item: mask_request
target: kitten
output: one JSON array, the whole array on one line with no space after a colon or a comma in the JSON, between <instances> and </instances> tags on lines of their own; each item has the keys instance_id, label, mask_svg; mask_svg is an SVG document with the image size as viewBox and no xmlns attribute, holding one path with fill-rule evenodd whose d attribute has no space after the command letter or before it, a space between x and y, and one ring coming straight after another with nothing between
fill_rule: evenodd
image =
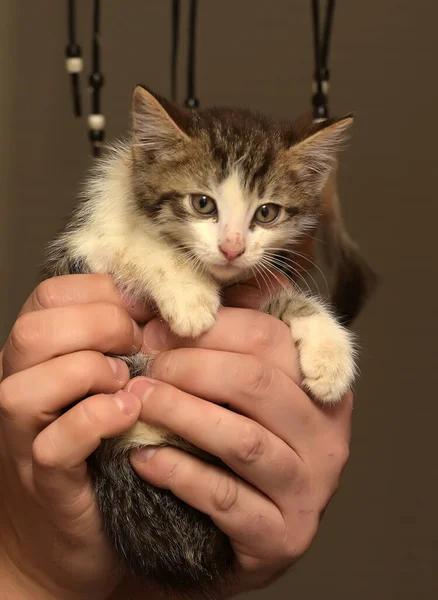
<instances>
[{"instance_id":1,"label":"kitten","mask_svg":"<svg viewBox=\"0 0 438 600\"><path fill-rule=\"evenodd\" d=\"M349 117L298 128L287 122L277 122L245 110L215 108L190 111L177 106L138 86L133 97L133 132L130 140L114 146L108 156L95 167L69 225L50 247L46 276L74 273L110 273L119 287L135 299L152 301L176 334L194 338L211 328L220 305L220 288L233 282L242 281L267 269L289 270L291 253L302 237L315 226L321 213L322 192L335 166L335 157L353 120ZM189 593L223 583L231 567L233 557L230 543L209 518L181 502L168 491L156 489L138 477L129 464L129 451L135 446L173 444L210 460L216 460L171 433L139 422L129 432L115 440L104 440L89 462L106 531L120 559L134 572L170 588L173 593ZM355 370L352 339L321 301L293 289L274 295L262 309L286 322L298 347L304 387L321 403L336 403L351 385ZM364 279L357 253L349 240L341 240L339 231L332 237L341 248L349 248L346 263L360 284ZM125 357L133 376L147 372L148 357ZM359 297L345 310L349 316L356 315Z\"/></svg>"}]
</instances>

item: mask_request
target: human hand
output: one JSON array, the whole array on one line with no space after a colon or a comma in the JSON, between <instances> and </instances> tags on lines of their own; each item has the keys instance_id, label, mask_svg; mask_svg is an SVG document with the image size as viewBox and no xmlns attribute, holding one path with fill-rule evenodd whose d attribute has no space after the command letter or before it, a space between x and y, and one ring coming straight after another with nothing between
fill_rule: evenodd
<instances>
[{"instance_id":1,"label":"human hand","mask_svg":"<svg viewBox=\"0 0 438 600\"><path fill-rule=\"evenodd\" d=\"M335 406L322 408L310 400L299 387L300 377L296 352L287 326L267 315L247 309L225 308L220 311L215 326L195 342L185 342L173 336L165 324L155 319L144 328L144 351L156 354L150 379L136 378L125 388L143 399L140 420L170 429L193 444L218 457L234 471L237 476L174 448L165 448L132 454L132 464L139 475L156 486L168 489L184 501L210 516L219 528L229 536L235 555L235 576L229 583L229 594L264 586L281 574L304 554L315 536L322 513L338 486L340 475L348 457L352 406L352 394ZM260 293L256 286L241 285L227 291L228 305L256 308L262 303L266 289ZM234 412L223 408L226 403Z\"/></svg>"},{"instance_id":2,"label":"human hand","mask_svg":"<svg viewBox=\"0 0 438 600\"><path fill-rule=\"evenodd\" d=\"M108 360L103 353L129 354L141 346L141 330L131 317L146 322L151 312L135 305L127 311L110 278L102 275L75 275L46 280L32 294L24 306L0 355L0 464L2 487L0 495L0 573L2 592L9 598L93 599L106 598L123 576L103 534L91 482L87 474L86 459L98 446L102 438L115 436L128 429L138 418L141 402L123 389L130 377L126 365L119 359ZM87 398L62 414L63 409L87 396Z\"/></svg>"}]
</instances>

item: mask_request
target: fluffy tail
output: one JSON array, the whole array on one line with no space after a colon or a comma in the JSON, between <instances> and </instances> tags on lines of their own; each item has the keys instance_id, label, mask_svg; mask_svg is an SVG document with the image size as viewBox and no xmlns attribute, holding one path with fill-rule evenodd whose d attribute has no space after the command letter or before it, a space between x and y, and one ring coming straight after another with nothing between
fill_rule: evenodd
<instances>
[{"instance_id":1,"label":"fluffy tail","mask_svg":"<svg viewBox=\"0 0 438 600\"><path fill-rule=\"evenodd\" d=\"M116 440L103 440L99 448L89 459L89 468L95 484L96 493L105 532L112 543L118 556L133 574L150 579L182 597L190 597L204 589L210 593L224 585L231 567L233 554L229 540L214 524L208 516L185 504L168 491L156 488L143 480L133 470L129 460L129 449L121 452Z\"/></svg>"},{"instance_id":2,"label":"fluffy tail","mask_svg":"<svg viewBox=\"0 0 438 600\"><path fill-rule=\"evenodd\" d=\"M336 313L345 325L350 325L361 311L373 290L376 284L376 276L361 254L357 245L352 240L344 226L336 183L336 169L330 176L323 191L322 198L323 203L322 207L321 230L324 243L324 258L332 272L332 281L331 297L333 306Z\"/></svg>"}]
</instances>

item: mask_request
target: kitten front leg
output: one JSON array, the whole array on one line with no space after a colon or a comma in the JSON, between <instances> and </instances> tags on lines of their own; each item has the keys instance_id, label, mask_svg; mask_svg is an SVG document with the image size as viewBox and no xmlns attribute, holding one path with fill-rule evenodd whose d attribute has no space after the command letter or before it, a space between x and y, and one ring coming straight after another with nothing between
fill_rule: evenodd
<instances>
[{"instance_id":1,"label":"kitten front leg","mask_svg":"<svg viewBox=\"0 0 438 600\"><path fill-rule=\"evenodd\" d=\"M218 284L213 279L191 265L167 244L158 240L148 239L146 243L142 238L124 252L121 257L115 256L111 265L106 265L105 271L114 273L118 285L134 298L143 300L147 297L152 299L163 319L167 321L172 331L182 337L197 337L213 326L220 303L220 292ZM102 271L100 262L95 269L98 273ZM144 256L150 256L154 259L146 262Z\"/></svg>"},{"instance_id":2,"label":"kitten front leg","mask_svg":"<svg viewBox=\"0 0 438 600\"><path fill-rule=\"evenodd\" d=\"M335 318L321 302L296 291L283 291L267 302L262 309L266 313L279 318L289 326L293 340L297 347L301 371L303 375L303 387L309 391L314 398L324 403L334 403L340 400L352 385L356 369L354 360L355 352L351 334L337 322Z\"/></svg>"},{"instance_id":3,"label":"kitten front leg","mask_svg":"<svg viewBox=\"0 0 438 600\"><path fill-rule=\"evenodd\" d=\"M167 278L156 287L154 298L162 316L169 324L172 331L182 337L190 337L195 338L211 328L215 321L220 304L220 294L218 286L212 281L205 278L199 279L193 276L189 278L174 275L175 277Z\"/></svg>"}]
</instances>

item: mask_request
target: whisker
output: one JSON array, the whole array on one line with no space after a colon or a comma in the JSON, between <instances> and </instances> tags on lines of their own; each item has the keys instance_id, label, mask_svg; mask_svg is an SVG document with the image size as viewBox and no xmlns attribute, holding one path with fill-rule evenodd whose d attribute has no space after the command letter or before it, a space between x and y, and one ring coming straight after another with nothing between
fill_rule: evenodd
<instances>
[{"instance_id":1,"label":"whisker","mask_svg":"<svg viewBox=\"0 0 438 600\"><path fill-rule=\"evenodd\" d=\"M271 269L269 264L262 261L260 264L261 264L261 266L265 268L269 274L273 276L285 291L288 291L288 288L283 281L280 280L280 279L275 272L275 269Z\"/></svg>"},{"instance_id":2,"label":"whisker","mask_svg":"<svg viewBox=\"0 0 438 600\"><path fill-rule=\"evenodd\" d=\"M305 285L309 294L311 294L311 290L309 285L302 273L289 264L283 263L291 270L293 274L297 276ZM299 284L299 281L292 279L287 273L282 273L287 279L303 293L304 293ZM269 257L265 257L265 260L269 261L270 266L275 269L278 265ZM275 258L278 260L278 257Z\"/></svg>"},{"instance_id":3,"label":"whisker","mask_svg":"<svg viewBox=\"0 0 438 600\"><path fill-rule=\"evenodd\" d=\"M257 285L259 289L260 291L261 289L260 284L258 279L256 269L255 271L254 267L251 267L251 273L253 274L256 281Z\"/></svg>"},{"instance_id":4,"label":"whisker","mask_svg":"<svg viewBox=\"0 0 438 600\"><path fill-rule=\"evenodd\" d=\"M258 264L254 265L254 266L262 278L267 287L268 291L273 294L274 292L273 286L271 289L269 281L265 276L262 269L261 270L260 264Z\"/></svg>"},{"instance_id":5,"label":"whisker","mask_svg":"<svg viewBox=\"0 0 438 600\"><path fill-rule=\"evenodd\" d=\"M326 290L328 295L330 295L330 293L328 281L324 273L317 263L309 258L308 256L300 252L296 251L295 250L294 254L302 258L307 260L314 268L316 268L322 277L325 284Z\"/></svg>"},{"instance_id":6,"label":"whisker","mask_svg":"<svg viewBox=\"0 0 438 600\"><path fill-rule=\"evenodd\" d=\"M324 273L316 262L312 260L309 256L294 249L290 249L274 248L271 247L266 250L269 251L274 251L285 252L294 256L295 255L304 259L313 267L319 272L323 279L326 290L327 295L330 296L330 291L328 281ZM315 286L318 292L318 294L322 296L321 292L317 283L315 279L309 270L304 267L298 262L293 260L289 257L281 257L285 260L290 261L298 267L304 268L307 276L311 279Z\"/></svg>"}]
</instances>

